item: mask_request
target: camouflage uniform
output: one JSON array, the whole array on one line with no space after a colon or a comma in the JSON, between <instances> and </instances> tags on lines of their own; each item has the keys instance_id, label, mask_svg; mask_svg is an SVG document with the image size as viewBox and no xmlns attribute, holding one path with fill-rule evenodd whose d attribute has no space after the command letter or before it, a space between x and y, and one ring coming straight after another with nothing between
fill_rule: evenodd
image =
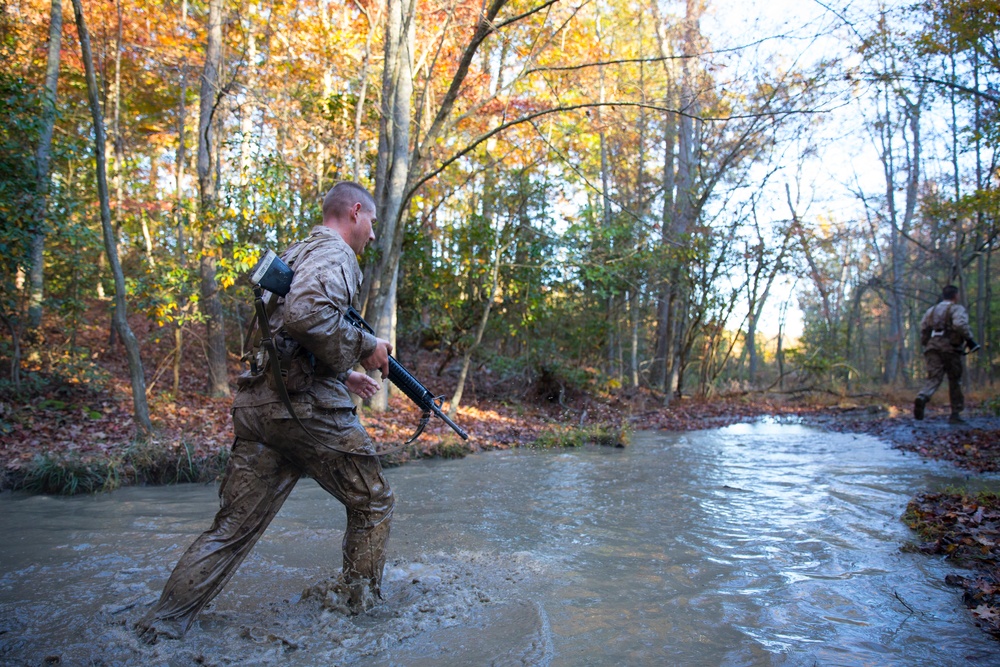
<instances>
[{"instance_id":1,"label":"camouflage uniform","mask_svg":"<svg viewBox=\"0 0 1000 667\"><path fill-rule=\"evenodd\" d=\"M342 316L348 305L357 306L357 292L363 278L355 253L335 230L321 226L314 228L309 238L288 248L282 258L296 270L289 294L283 299L271 295L269 323L280 349L291 350L290 399L307 433L295 422L271 385L270 373L252 376L249 372L242 374L232 410L236 437L220 489L221 507L211 528L200 536L181 557L156 604L136 626L147 640L155 641L158 636L179 637L185 633L204 606L220 592L267 527L300 477L307 474L346 506L348 524L343 540L343 572L351 590L351 606L362 606L366 588L376 597L379 593L394 500L375 453L374 444L358 420L355 407L344 383L351 369L377 347L375 337L348 324Z\"/></svg>"},{"instance_id":2,"label":"camouflage uniform","mask_svg":"<svg viewBox=\"0 0 1000 667\"><path fill-rule=\"evenodd\" d=\"M961 383L963 368L962 354L967 340L971 339L967 310L961 305L949 300L944 300L927 310L921 321L921 341L924 347L924 353L927 372L927 381L917 396L915 403L915 417L922 419L924 407L938 388L946 375L949 381L949 394L952 418L957 420L964 407L964 399Z\"/></svg>"}]
</instances>

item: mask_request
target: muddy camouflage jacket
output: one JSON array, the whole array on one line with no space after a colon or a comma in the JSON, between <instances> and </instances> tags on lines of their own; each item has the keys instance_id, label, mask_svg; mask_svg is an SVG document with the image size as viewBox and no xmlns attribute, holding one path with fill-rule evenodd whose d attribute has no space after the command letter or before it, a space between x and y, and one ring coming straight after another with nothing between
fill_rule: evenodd
<instances>
[{"instance_id":1,"label":"muddy camouflage jacket","mask_svg":"<svg viewBox=\"0 0 1000 667\"><path fill-rule=\"evenodd\" d=\"M295 271L289 292L284 298L271 294L266 308L270 314L268 320L278 348L287 351L292 367L286 384L293 404L304 406L314 405L325 408L353 408L354 404L343 381L347 373L376 349L376 338L348 323L342 315L350 304L356 308L362 275L355 253L336 231L324 226L316 226L306 240L291 245L281 257ZM271 385L270 372L262 365L262 372L254 376L248 371L240 376L233 408L280 403L280 397ZM300 412L297 406L296 413L302 418L308 417L308 407Z\"/></svg>"},{"instance_id":2,"label":"muddy camouflage jacket","mask_svg":"<svg viewBox=\"0 0 1000 667\"><path fill-rule=\"evenodd\" d=\"M935 350L943 352L960 352L971 335L967 311L962 305L949 301L942 301L926 311L921 321L921 340L925 350Z\"/></svg>"}]
</instances>

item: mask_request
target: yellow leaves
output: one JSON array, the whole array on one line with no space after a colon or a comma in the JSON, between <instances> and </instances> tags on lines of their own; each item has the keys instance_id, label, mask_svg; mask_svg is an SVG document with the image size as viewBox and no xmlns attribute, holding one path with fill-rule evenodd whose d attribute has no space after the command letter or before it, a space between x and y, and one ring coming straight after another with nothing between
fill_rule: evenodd
<instances>
[{"instance_id":1,"label":"yellow leaves","mask_svg":"<svg viewBox=\"0 0 1000 667\"><path fill-rule=\"evenodd\" d=\"M176 318L174 314L177 310L177 303L163 301L156 304L150 314L155 320L158 326L164 326L165 324L174 322Z\"/></svg>"},{"instance_id":2,"label":"yellow leaves","mask_svg":"<svg viewBox=\"0 0 1000 667\"><path fill-rule=\"evenodd\" d=\"M230 256L219 258L216 280L223 289L227 289L233 286L240 277L250 271L260 255L261 249L255 245L239 244L234 244Z\"/></svg>"}]
</instances>

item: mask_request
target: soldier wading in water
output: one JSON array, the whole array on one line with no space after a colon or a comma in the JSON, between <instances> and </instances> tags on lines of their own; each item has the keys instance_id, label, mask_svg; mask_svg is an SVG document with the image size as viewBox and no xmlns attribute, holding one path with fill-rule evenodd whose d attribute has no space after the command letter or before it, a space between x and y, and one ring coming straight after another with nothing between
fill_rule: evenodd
<instances>
[{"instance_id":1,"label":"soldier wading in water","mask_svg":"<svg viewBox=\"0 0 1000 667\"><path fill-rule=\"evenodd\" d=\"M951 411L950 418L951 423L963 423L961 416L965 404L961 383L963 371L963 357L967 346L970 352L980 348L971 336L967 310L959 302L959 289L952 284L943 288L940 302L926 311L920 323L921 338L927 372L927 381L914 402L914 418L921 421L924 417L925 407L946 376L949 382L949 394Z\"/></svg>"},{"instance_id":2,"label":"soldier wading in water","mask_svg":"<svg viewBox=\"0 0 1000 667\"><path fill-rule=\"evenodd\" d=\"M347 323L343 315L349 306L356 306L362 276L357 257L374 238L375 205L372 196L357 183L340 182L323 199L323 221L307 239L289 247L281 258L295 270L289 292L283 299L270 295L268 321L284 366L288 363L287 385L295 415L290 415L268 373L243 373L233 405L235 439L219 492L221 506L210 529L198 537L178 561L157 603L136 624L137 635L151 644L162 638L181 639L202 609L220 592L252 548L302 475L310 476L347 507L347 526L343 541L343 578L351 611L359 614L379 596L394 499L375 453L374 443L361 425L349 392L368 399L379 389L378 381L352 369L359 363L367 370L381 369L383 379L388 377L390 343Z\"/></svg>"}]
</instances>

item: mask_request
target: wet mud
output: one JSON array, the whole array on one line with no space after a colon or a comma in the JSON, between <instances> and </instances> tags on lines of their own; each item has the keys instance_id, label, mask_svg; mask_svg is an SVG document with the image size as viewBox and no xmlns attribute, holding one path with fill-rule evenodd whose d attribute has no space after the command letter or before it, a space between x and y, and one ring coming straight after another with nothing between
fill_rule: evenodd
<instances>
[{"instance_id":1,"label":"wet mud","mask_svg":"<svg viewBox=\"0 0 1000 667\"><path fill-rule=\"evenodd\" d=\"M544 619L538 605L511 595L532 569L532 564L515 560L499 568L493 555L463 553L428 555L412 562L398 559L386 566L383 600L366 614L353 616L347 612L343 597L337 594L336 578L321 580L297 596L267 600L268 591L254 591L258 604L226 600L204 612L184 641L161 640L151 647L137 639L131 627L156 597L140 583L111 582L101 597L120 597L122 601L100 605L97 614L83 619L60 613L46 620L46 627L35 627L46 605L5 611L0 638L0 664L21 665L347 665L351 664L380 665L498 664L545 664L548 648ZM480 641L491 633L501 635L508 648L506 654L496 655L497 642ZM63 632L53 633L52 622L62 625ZM82 598L87 593L69 590Z\"/></svg>"},{"instance_id":2,"label":"wet mud","mask_svg":"<svg viewBox=\"0 0 1000 667\"><path fill-rule=\"evenodd\" d=\"M949 423L948 413L933 412L928 407L928 416L923 420L915 420L909 413L860 410L835 413L810 415L803 421L832 431L869 434L890 442L894 447L932 459L948 461L960 468L978 473L1000 471L1000 417L979 416L967 416L962 424Z\"/></svg>"}]
</instances>

